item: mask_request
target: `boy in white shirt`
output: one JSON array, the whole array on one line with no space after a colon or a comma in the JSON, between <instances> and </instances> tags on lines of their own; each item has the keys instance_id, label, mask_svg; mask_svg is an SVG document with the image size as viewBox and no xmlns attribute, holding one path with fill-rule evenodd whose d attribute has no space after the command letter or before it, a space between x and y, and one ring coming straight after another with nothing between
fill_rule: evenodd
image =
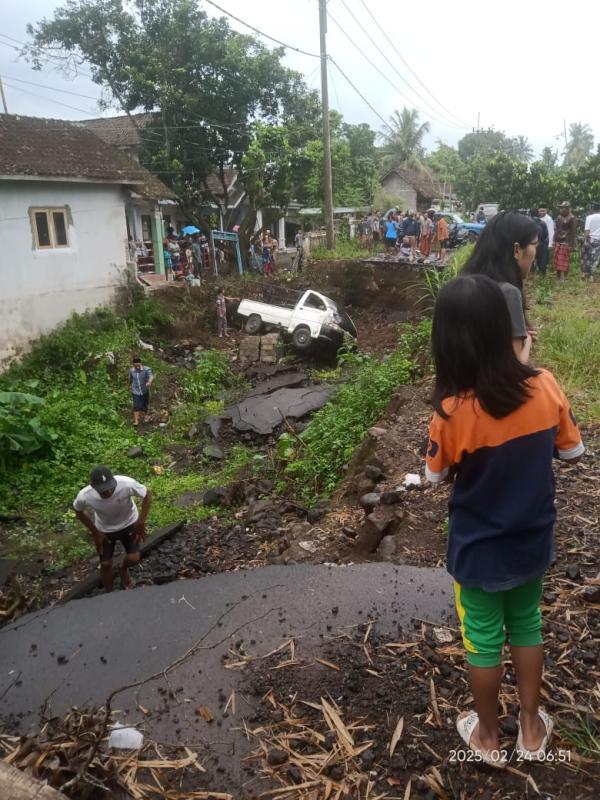
<instances>
[{"instance_id":1,"label":"boy in white shirt","mask_svg":"<svg viewBox=\"0 0 600 800\"><path fill-rule=\"evenodd\" d=\"M129 584L128 568L140 561L139 543L145 536L145 525L152 501L151 492L142 484L127 476L114 475L108 467L101 465L91 471L89 484L79 492L73 504L76 516L92 534L100 560L102 582L106 592L112 591L113 585L112 559L117 541L121 542L126 554L120 569L121 584L125 589ZM142 505L139 511L132 497L142 498ZM93 511L93 516L89 515L88 511Z\"/></svg>"}]
</instances>

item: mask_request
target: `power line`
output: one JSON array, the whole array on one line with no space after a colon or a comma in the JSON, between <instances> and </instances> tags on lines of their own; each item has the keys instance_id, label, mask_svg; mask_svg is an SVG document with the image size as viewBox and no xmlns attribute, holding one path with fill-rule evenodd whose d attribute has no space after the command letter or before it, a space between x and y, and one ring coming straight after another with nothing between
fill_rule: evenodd
<instances>
[{"instance_id":1,"label":"power line","mask_svg":"<svg viewBox=\"0 0 600 800\"><path fill-rule=\"evenodd\" d=\"M320 54L311 53L294 46L285 43L263 32L257 28L247 23L220 6L212 0L204 0L209 4L217 9L222 13L248 28L264 38L268 39L289 50L311 57L320 58Z\"/></svg>"},{"instance_id":2,"label":"power line","mask_svg":"<svg viewBox=\"0 0 600 800\"><path fill-rule=\"evenodd\" d=\"M374 46L376 50L389 66L416 96L431 109L431 113L438 114L437 109L410 84L394 64L381 49L379 43L375 41L356 16L345 0L340 1L348 13ZM452 119L448 118L448 124L452 126L456 124ZM460 122L450 111L449 114Z\"/></svg>"},{"instance_id":3,"label":"power line","mask_svg":"<svg viewBox=\"0 0 600 800\"><path fill-rule=\"evenodd\" d=\"M433 117L439 124L448 125L448 123L433 116L418 105L401 90L394 83L372 60L356 43L342 27L332 15L328 11L328 16L331 20L348 40L378 73L382 78L388 82L397 93L418 110L426 117ZM386 126L389 126L389 123L385 122Z\"/></svg>"},{"instance_id":4,"label":"power line","mask_svg":"<svg viewBox=\"0 0 600 800\"><path fill-rule=\"evenodd\" d=\"M58 88L23 79L8 75L4 75L5 78L12 81L42 88L48 89L52 91L58 92L96 101L100 98L97 97Z\"/></svg>"},{"instance_id":5,"label":"power line","mask_svg":"<svg viewBox=\"0 0 600 800\"><path fill-rule=\"evenodd\" d=\"M49 54L39 58L40 60L48 62L54 61L57 66L65 67L65 61L57 56ZM28 46L28 43L2 33L0 33L0 37L7 39L24 47ZM15 45L7 42L0 41L0 43L14 50L19 53L21 52L20 48ZM93 80L93 76L89 73L82 71L75 67L77 76L81 75L82 76L87 77ZM39 49L43 51L48 49L40 47Z\"/></svg>"},{"instance_id":6,"label":"power line","mask_svg":"<svg viewBox=\"0 0 600 800\"><path fill-rule=\"evenodd\" d=\"M329 61L337 68L340 73L354 90L377 117L382 121L384 125L388 125L388 123L384 118L372 105L367 99L360 91L351 80L343 71L332 57L333 56L329 55Z\"/></svg>"},{"instance_id":7,"label":"power line","mask_svg":"<svg viewBox=\"0 0 600 800\"><path fill-rule=\"evenodd\" d=\"M459 118L442 103L437 98L428 88L404 58L393 42L382 27L367 5L365 0L361 0L361 3L379 30L391 46L403 63L422 87L439 106L463 125L464 121Z\"/></svg>"},{"instance_id":8,"label":"power line","mask_svg":"<svg viewBox=\"0 0 600 800\"><path fill-rule=\"evenodd\" d=\"M19 91L55 104L60 105L65 107L85 114L89 114L94 113L86 110L76 107L70 105L54 99L45 95L41 95L24 88L5 83L6 86L14 90Z\"/></svg>"}]
</instances>

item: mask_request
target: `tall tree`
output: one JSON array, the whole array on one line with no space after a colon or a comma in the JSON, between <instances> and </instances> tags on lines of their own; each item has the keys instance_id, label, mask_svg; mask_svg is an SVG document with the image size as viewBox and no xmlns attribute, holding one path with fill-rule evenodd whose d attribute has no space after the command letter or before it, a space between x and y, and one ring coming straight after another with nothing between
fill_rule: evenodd
<instances>
[{"instance_id":1,"label":"tall tree","mask_svg":"<svg viewBox=\"0 0 600 800\"><path fill-rule=\"evenodd\" d=\"M419 123L419 111L404 107L401 112L395 110L391 116L389 124L381 131L379 135L383 143L381 150L382 162L382 170L386 172L392 169L403 166L420 168L423 164L424 154L423 138L430 131L430 122Z\"/></svg>"},{"instance_id":2,"label":"tall tree","mask_svg":"<svg viewBox=\"0 0 600 800\"><path fill-rule=\"evenodd\" d=\"M509 154L511 149L511 140L501 131L497 131L493 129L474 131L462 137L458 144L458 150L460 157L464 160L483 153L490 153L495 154L502 153Z\"/></svg>"},{"instance_id":3,"label":"tall tree","mask_svg":"<svg viewBox=\"0 0 600 800\"><path fill-rule=\"evenodd\" d=\"M473 156L466 163L458 178L456 186L458 194L465 202L467 208L475 209L480 202L498 202L501 208L510 209L516 209L524 207L523 188L525 184L528 170L527 165L516 161L504 153L492 155L488 152Z\"/></svg>"},{"instance_id":4,"label":"tall tree","mask_svg":"<svg viewBox=\"0 0 600 800\"><path fill-rule=\"evenodd\" d=\"M339 206L357 206L370 205L373 198L373 186L376 169L376 162L374 142L375 134L366 124L352 125L343 122L343 117L336 111L330 110L331 147L334 203ZM316 138L307 144L305 152L307 169L305 174L304 191L299 188L298 199L310 205L320 206L323 195L323 147L321 138Z\"/></svg>"},{"instance_id":5,"label":"tall tree","mask_svg":"<svg viewBox=\"0 0 600 800\"><path fill-rule=\"evenodd\" d=\"M534 154L533 149L527 137L521 135L511 138L509 147L508 154L517 161L521 163L529 163L533 160Z\"/></svg>"},{"instance_id":6,"label":"tall tree","mask_svg":"<svg viewBox=\"0 0 600 800\"><path fill-rule=\"evenodd\" d=\"M454 182L462 169L463 163L456 149L438 140L436 150L428 154L426 158L426 164L435 175L442 181Z\"/></svg>"},{"instance_id":7,"label":"tall tree","mask_svg":"<svg viewBox=\"0 0 600 800\"><path fill-rule=\"evenodd\" d=\"M558 163L558 152L547 146L543 148L539 161L540 160L541 164L548 170L553 170L557 167Z\"/></svg>"},{"instance_id":8,"label":"tall tree","mask_svg":"<svg viewBox=\"0 0 600 800\"><path fill-rule=\"evenodd\" d=\"M590 125L577 122L579 123L572 123L569 127L569 135L563 161L564 166L578 167L592 154L594 138Z\"/></svg>"},{"instance_id":9,"label":"tall tree","mask_svg":"<svg viewBox=\"0 0 600 800\"><path fill-rule=\"evenodd\" d=\"M272 124L299 122L305 131L302 139L296 126L292 140L286 139L286 145L304 146L305 139L314 135L316 99L308 93L300 75L282 66L283 49L270 50L252 37L232 31L225 19L210 18L191 0L70 0L54 11L54 17L29 26L30 43L25 52L37 67L50 49L67 68L85 61L96 83L108 87L119 106L127 112L139 109L157 112L155 125L141 132L144 141L143 162L173 186L185 211L195 219L201 206L211 202L219 206L226 220L229 213L227 172L230 167L241 169L244 180L243 156L255 144L257 135L256 120ZM217 191L208 178L216 174L222 186ZM248 191L258 185L248 178Z\"/></svg>"}]
</instances>

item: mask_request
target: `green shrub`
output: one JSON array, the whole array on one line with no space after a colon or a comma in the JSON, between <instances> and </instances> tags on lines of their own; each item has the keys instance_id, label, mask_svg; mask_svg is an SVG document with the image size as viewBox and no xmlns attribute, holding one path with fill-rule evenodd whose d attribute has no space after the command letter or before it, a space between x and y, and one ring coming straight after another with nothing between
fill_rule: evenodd
<instances>
[{"instance_id":1,"label":"green shrub","mask_svg":"<svg viewBox=\"0 0 600 800\"><path fill-rule=\"evenodd\" d=\"M138 330L140 334L145 334L167 329L174 325L175 320L172 314L167 313L156 299L149 298L135 304L131 310L127 313L127 320Z\"/></svg>"},{"instance_id":2,"label":"green shrub","mask_svg":"<svg viewBox=\"0 0 600 800\"><path fill-rule=\"evenodd\" d=\"M474 244L467 244L455 250L453 254L446 265L441 268L433 265L424 267L422 275L422 281L425 291L423 298L427 303L430 310L432 310L438 293L443 286L448 282L459 275L470 256L473 250Z\"/></svg>"},{"instance_id":3,"label":"green shrub","mask_svg":"<svg viewBox=\"0 0 600 800\"><path fill-rule=\"evenodd\" d=\"M279 445L279 454L286 463L284 472L298 494L308 502L330 495L338 483L341 469L365 436L367 429L377 421L398 385L408 383L415 377L415 365L412 359L418 349L428 342L430 325L426 322L402 337L400 344L396 351L381 361L363 354L344 353L341 359L342 367L349 368L351 373L347 381L323 408L315 414L309 426L296 442L287 435Z\"/></svg>"},{"instance_id":4,"label":"green shrub","mask_svg":"<svg viewBox=\"0 0 600 800\"><path fill-rule=\"evenodd\" d=\"M365 258L373 252L377 252L381 250L381 246L377 246L374 250L370 251L355 238L338 237L335 243L335 247L331 250L323 246L316 247L315 249L310 251L310 259L315 261L341 259L346 259Z\"/></svg>"},{"instance_id":5,"label":"green shrub","mask_svg":"<svg viewBox=\"0 0 600 800\"><path fill-rule=\"evenodd\" d=\"M40 338L21 362L8 371L0 380L1 386L18 379L34 378L44 382L50 378L63 377L69 375L78 369L90 358L115 347L115 341L121 341L128 337L128 329L122 318L110 309L101 308L82 315L76 314L49 334Z\"/></svg>"},{"instance_id":6,"label":"green shrub","mask_svg":"<svg viewBox=\"0 0 600 800\"><path fill-rule=\"evenodd\" d=\"M217 391L221 389L227 384L229 376L229 368L226 356L218 350L210 350L202 353L194 370L187 371L182 380L183 395L186 401L192 403L199 403L208 398L213 398Z\"/></svg>"},{"instance_id":7,"label":"green shrub","mask_svg":"<svg viewBox=\"0 0 600 800\"><path fill-rule=\"evenodd\" d=\"M49 450L54 436L41 422L39 412L45 401L41 398L30 394L19 392L8 392L0 391L0 472L5 472L7 464L21 459L35 453Z\"/></svg>"}]
</instances>

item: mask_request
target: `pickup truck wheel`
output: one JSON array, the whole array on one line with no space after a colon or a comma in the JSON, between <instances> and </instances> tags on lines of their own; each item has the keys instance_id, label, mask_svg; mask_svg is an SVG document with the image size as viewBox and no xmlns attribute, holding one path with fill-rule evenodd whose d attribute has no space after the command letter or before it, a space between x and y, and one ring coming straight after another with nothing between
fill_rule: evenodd
<instances>
[{"instance_id":1,"label":"pickup truck wheel","mask_svg":"<svg viewBox=\"0 0 600 800\"><path fill-rule=\"evenodd\" d=\"M294 331L292 335L292 341L295 347L299 349L307 349L311 342L311 336L310 329L306 326L298 326Z\"/></svg>"},{"instance_id":2,"label":"pickup truck wheel","mask_svg":"<svg viewBox=\"0 0 600 800\"><path fill-rule=\"evenodd\" d=\"M251 314L248 318L245 324L245 329L248 334L253 335L258 334L262 326L262 321L261 317L257 314Z\"/></svg>"}]
</instances>

